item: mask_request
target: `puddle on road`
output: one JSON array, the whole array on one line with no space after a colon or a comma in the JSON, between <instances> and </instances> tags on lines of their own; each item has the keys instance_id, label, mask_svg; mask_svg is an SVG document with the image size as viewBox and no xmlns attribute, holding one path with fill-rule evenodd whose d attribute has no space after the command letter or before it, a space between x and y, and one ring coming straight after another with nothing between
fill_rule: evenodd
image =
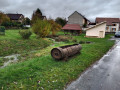
<instances>
[{"instance_id":1,"label":"puddle on road","mask_svg":"<svg viewBox=\"0 0 120 90\"><path fill-rule=\"evenodd\" d=\"M18 60L18 56L20 56L20 54L16 54L7 56L3 57L0 57L0 58L4 58L9 60L6 62L4 62L4 65L0 67L0 68L4 68L5 67L11 63L16 62Z\"/></svg>"},{"instance_id":2,"label":"puddle on road","mask_svg":"<svg viewBox=\"0 0 120 90\"><path fill-rule=\"evenodd\" d=\"M118 48L120 48L120 46L115 47Z\"/></svg>"}]
</instances>

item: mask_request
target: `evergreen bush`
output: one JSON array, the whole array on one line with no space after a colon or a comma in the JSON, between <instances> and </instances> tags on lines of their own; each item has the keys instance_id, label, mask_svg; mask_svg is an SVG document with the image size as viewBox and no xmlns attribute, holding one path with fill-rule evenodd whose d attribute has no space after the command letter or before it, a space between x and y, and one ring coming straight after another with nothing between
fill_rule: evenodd
<instances>
[{"instance_id":1,"label":"evergreen bush","mask_svg":"<svg viewBox=\"0 0 120 90\"><path fill-rule=\"evenodd\" d=\"M20 30L19 33L23 39L29 39L32 34L33 33L29 30Z\"/></svg>"}]
</instances>

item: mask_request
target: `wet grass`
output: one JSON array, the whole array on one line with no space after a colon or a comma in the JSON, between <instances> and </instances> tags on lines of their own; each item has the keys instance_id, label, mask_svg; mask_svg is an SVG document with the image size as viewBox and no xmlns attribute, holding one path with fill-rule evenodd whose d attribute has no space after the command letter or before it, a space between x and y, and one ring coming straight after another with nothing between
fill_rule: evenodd
<instances>
[{"instance_id":1,"label":"wet grass","mask_svg":"<svg viewBox=\"0 0 120 90\"><path fill-rule=\"evenodd\" d=\"M23 40L19 34L19 32L18 34L19 30L6 30L6 35L4 36L0 36L0 56L4 56L14 54L19 54L29 52L33 50L38 50L46 47L50 45L50 41L49 41L46 39L36 39L36 36L33 34L30 38L29 40Z\"/></svg>"},{"instance_id":2,"label":"wet grass","mask_svg":"<svg viewBox=\"0 0 120 90\"><path fill-rule=\"evenodd\" d=\"M107 40L109 39L111 35L107 35L106 38L102 39L94 38L85 38L84 35L80 35L82 36L74 36L74 38L76 38L78 42L83 41L90 41L95 43L87 44L82 44L82 48L81 54L76 55L76 56L69 58L69 61L66 62L62 61L56 61L52 58L50 54L50 50L54 47L59 47L57 46L65 45L65 43L61 43L57 44L56 42L55 46L51 46L40 50L35 53L33 58L27 58L27 60L25 60L16 64L11 65L6 67L2 69L0 69L0 89L2 89L7 90L5 89L13 90L15 89L20 90L18 89L26 90L30 89L31 90L37 90L35 89L43 90L41 89L48 90L53 90L57 89L58 90L62 90L68 83L77 78L80 74L82 72L87 68L93 63L98 60L113 46L114 42L114 41ZM70 44L69 42L68 44Z\"/></svg>"},{"instance_id":3,"label":"wet grass","mask_svg":"<svg viewBox=\"0 0 120 90\"><path fill-rule=\"evenodd\" d=\"M4 62L6 62L10 60L7 58L0 58L0 67L4 65Z\"/></svg>"}]
</instances>

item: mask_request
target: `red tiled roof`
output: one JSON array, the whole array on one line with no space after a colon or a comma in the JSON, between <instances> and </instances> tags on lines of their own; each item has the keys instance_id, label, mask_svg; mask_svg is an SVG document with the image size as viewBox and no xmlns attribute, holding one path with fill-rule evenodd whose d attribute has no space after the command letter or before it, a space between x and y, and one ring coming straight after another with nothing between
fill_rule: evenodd
<instances>
[{"instance_id":1,"label":"red tiled roof","mask_svg":"<svg viewBox=\"0 0 120 90\"><path fill-rule=\"evenodd\" d=\"M82 30L79 24L67 24L61 29L66 30Z\"/></svg>"},{"instance_id":2,"label":"red tiled roof","mask_svg":"<svg viewBox=\"0 0 120 90\"><path fill-rule=\"evenodd\" d=\"M96 23L98 23L106 21L107 23L107 25L112 25L112 23L119 23L120 22L119 18L96 18Z\"/></svg>"}]
</instances>

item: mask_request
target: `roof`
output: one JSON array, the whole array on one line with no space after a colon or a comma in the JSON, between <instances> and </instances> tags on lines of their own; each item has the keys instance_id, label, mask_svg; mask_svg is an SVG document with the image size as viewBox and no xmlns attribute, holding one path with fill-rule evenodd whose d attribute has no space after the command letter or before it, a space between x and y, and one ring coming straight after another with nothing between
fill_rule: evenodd
<instances>
[{"instance_id":1,"label":"roof","mask_svg":"<svg viewBox=\"0 0 120 90\"><path fill-rule=\"evenodd\" d=\"M107 23L107 25L112 25L112 23L119 23L120 22L119 18L96 18L96 23L98 23L106 21Z\"/></svg>"},{"instance_id":2,"label":"roof","mask_svg":"<svg viewBox=\"0 0 120 90\"><path fill-rule=\"evenodd\" d=\"M7 14L8 17L12 20L18 20L19 19L21 15L24 16L21 14Z\"/></svg>"},{"instance_id":3,"label":"roof","mask_svg":"<svg viewBox=\"0 0 120 90\"><path fill-rule=\"evenodd\" d=\"M67 24L61 29L66 30L82 30L79 24Z\"/></svg>"},{"instance_id":4,"label":"roof","mask_svg":"<svg viewBox=\"0 0 120 90\"><path fill-rule=\"evenodd\" d=\"M47 19L46 16L42 16L42 19Z\"/></svg>"},{"instance_id":5,"label":"roof","mask_svg":"<svg viewBox=\"0 0 120 90\"><path fill-rule=\"evenodd\" d=\"M90 20L89 20L84 16L80 13L76 11L75 12L71 14L68 18L74 14L76 12L77 13L85 19L90 22Z\"/></svg>"},{"instance_id":6,"label":"roof","mask_svg":"<svg viewBox=\"0 0 120 90\"><path fill-rule=\"evenodd\" d=\"M87 30L88 30L95 27L106 23L106 21L102 22L101 22L93 26L86 29Z\"/></svg>"},{"instance_id":7,"label":"roof","mask_svg":"<svg viewBox=\"0 0 120 90\"><path fill-rule=\"evenodd\" d=\"M87 25L96 25L96 23L92 22Z\"/></svg>"}]
</instances>

